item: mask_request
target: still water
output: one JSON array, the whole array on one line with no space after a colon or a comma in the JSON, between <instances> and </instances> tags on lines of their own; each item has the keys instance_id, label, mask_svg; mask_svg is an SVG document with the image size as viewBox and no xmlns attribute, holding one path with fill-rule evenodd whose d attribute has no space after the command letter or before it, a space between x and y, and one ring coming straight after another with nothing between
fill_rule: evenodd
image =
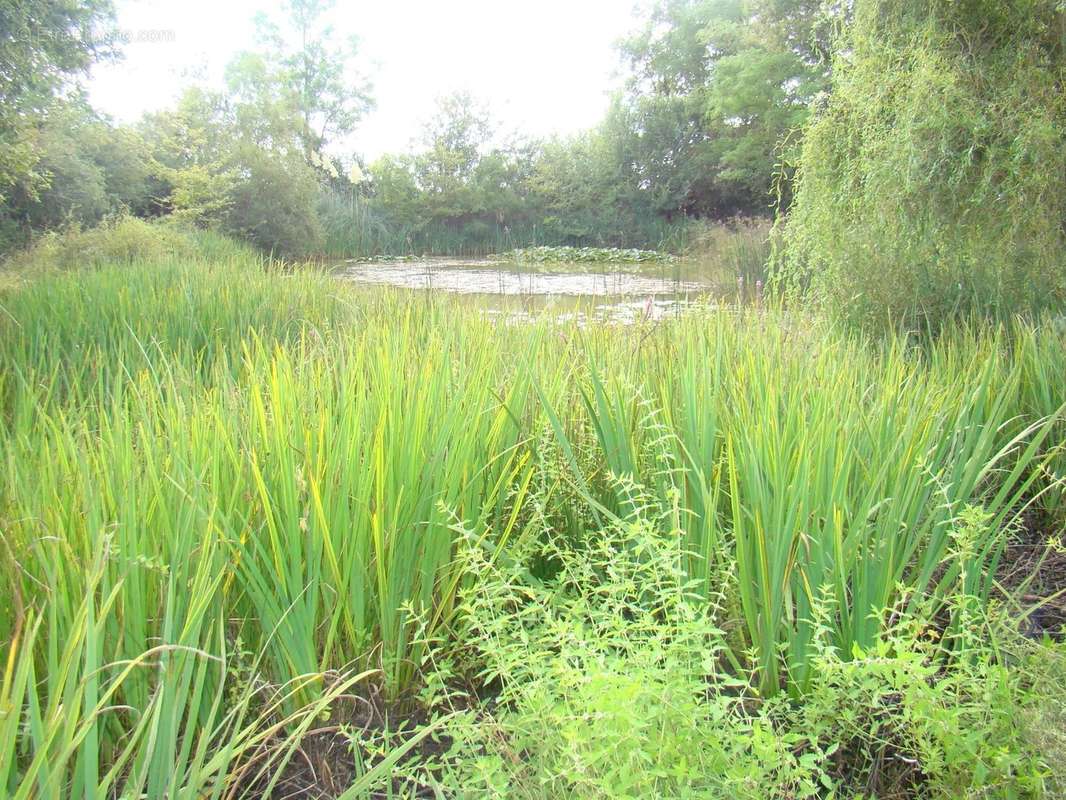
<instances>
[{"instance_id":1,"label":"still water","mask_svg":"<svg viewBox=\"0 0 1066 800\"><path fill-rule=\"evenodd\" d=\"M524 265L484 259L466 260L440 258L409 262L351 263L339 266L338 275L362 284L394 286L422 292L440 292L465 296L489 315L518 318L548 310L577 318L628 322L661 318L679 313L690 304L713 297L723 297L723 287L710 280L699 280L678 264L578 264Z\"/></svg>"}]
</instances>

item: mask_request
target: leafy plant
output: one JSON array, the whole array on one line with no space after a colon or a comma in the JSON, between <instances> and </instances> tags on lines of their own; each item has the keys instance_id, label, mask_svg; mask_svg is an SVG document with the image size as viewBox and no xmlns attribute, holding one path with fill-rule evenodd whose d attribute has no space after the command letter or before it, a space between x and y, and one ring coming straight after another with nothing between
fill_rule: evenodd
<instances>
[{"instance_id":1,"label":"leafy plant","mask_svg":"<svg viewBox=\"0 0 1066 800\"><path fill-rule=\"evenodd\" d=\"M529 248L514 249L503 254L503 258L519 262L540 263L560 262L565 263L626 263L669 262L676 260L674 255L649 250L610 248L578 247L560 247L541 246Z\"/></svg>"},{"instance_id":2,"label":"leafy plant","mask_svg":"<svg viewBox=\"0 0 1066 800\"><path fill-rule=\"evenodd\" d=\"M1063 278L1065 200L1058 190L1064 168L1066 108L1062 86L1064 51L1061 5L1053 0L953 4L864 0L855 4L854 24L844 29L833 67L831 92L806 129L798 169L795 201L784 226L787 245L779 260L781 280L798 292L808 292L829 313L867 329L888 326L937 331L949 321L976 314L1000 318L1061 308L1066 294Z\"/></svg>"}]
</instances>

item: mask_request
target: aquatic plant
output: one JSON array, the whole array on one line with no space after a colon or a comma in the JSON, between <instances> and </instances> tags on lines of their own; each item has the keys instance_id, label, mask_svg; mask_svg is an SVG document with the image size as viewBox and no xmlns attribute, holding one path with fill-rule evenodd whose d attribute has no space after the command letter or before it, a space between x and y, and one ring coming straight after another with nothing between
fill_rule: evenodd
<instances>
[{"instance_id":1,"label":"aquatic plant","mask_svg":"<svg viewBox=\"0 0 1066 800\"><path fill-rule=\"evenodd\" d=\"M542 246L514 249L502 254L501 258L522 263L665 263L676 261L677 257L671 254L650 250L628 249L605 247L561 247Z\"/></svg>"},{"instance_id":2,"label":"aquatic plant","mask_svg":"<svg viewBox=\"0 0 1066 800\"><path fill-rule=\"evenodd\" d=\"M3 289L0 323L0 571L10 589L0 596L0 652L6 666L0 686L0 782L10 795L106 797L123 787L146 794L199 797L254 789L249 773L271 781L308 727L354 692L409 703L431 660L466 648L461 598L490 572L469 568L471 549L487 564L509 570L531 543L547 541L573 552L630 541L608 534L635 525L678 544L681 581L698 609L727 605L734 619L714 667L753 695L803 697L819 686L819 646L847 659L878 646L898 615L928 611L943 624L945 658L969 658L963 643L971 615L992 596L995 570L1012 523L1061 473L1058 406L1065 341L1052 325L955 331L921 352L901 338L871 343L773 306L727 313L699 310L653 326L583 325L548 319L504 325L447 298L350 287L319 271L280 269L244 251L223 262L163 257L73 272L49 269ZM546 557L527 564L525 580L553 580L561 562Z\"/></svg>"}]
</instances>

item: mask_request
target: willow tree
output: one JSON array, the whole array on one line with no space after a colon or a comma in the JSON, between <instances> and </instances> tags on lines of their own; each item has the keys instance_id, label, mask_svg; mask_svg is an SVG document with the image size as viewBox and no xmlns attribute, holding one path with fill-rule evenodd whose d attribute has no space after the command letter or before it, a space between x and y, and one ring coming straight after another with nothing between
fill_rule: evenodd
<instances>
[{"instance_id":1,"label":"willow tree","mask_svg":"<svg viewBox=\"0 0 1066 800\"><path fill-rule=\"evenodd\" d=\"M1062 0L855 0L854 17L835 49L831 89L806 129L793 207L785 225L787 246L778 273L792 289L805 290L832 311L866 327L888 323L935 331L946 319L976 313L1000 317L1066 303L1066 32Z\"/></svg>"}]
</instances>

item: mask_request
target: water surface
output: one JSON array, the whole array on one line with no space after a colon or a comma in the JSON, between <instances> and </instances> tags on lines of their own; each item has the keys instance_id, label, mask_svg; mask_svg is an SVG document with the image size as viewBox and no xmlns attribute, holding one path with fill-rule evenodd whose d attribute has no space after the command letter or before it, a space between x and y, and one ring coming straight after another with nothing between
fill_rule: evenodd
<instances>
[{"instance_id":1,"label":"water surface","mask_svg":"<svg viewBox=\"0 0 1066 800\"><path fill-rule=\"evenodd\" d=\"M513 319L548 311L575 318L634 322L644 319L657 319L677 313L690 304L710 295L722 295L721 286L707 280L682 279L683 272L678 264L518 264L488 259L458 259L434 258L411 262L388 262L346 263L337 270L341 276L361 284L394 286L415 291L440 292L465 296L488 314Z\"/></svg>"}]
</instances>

